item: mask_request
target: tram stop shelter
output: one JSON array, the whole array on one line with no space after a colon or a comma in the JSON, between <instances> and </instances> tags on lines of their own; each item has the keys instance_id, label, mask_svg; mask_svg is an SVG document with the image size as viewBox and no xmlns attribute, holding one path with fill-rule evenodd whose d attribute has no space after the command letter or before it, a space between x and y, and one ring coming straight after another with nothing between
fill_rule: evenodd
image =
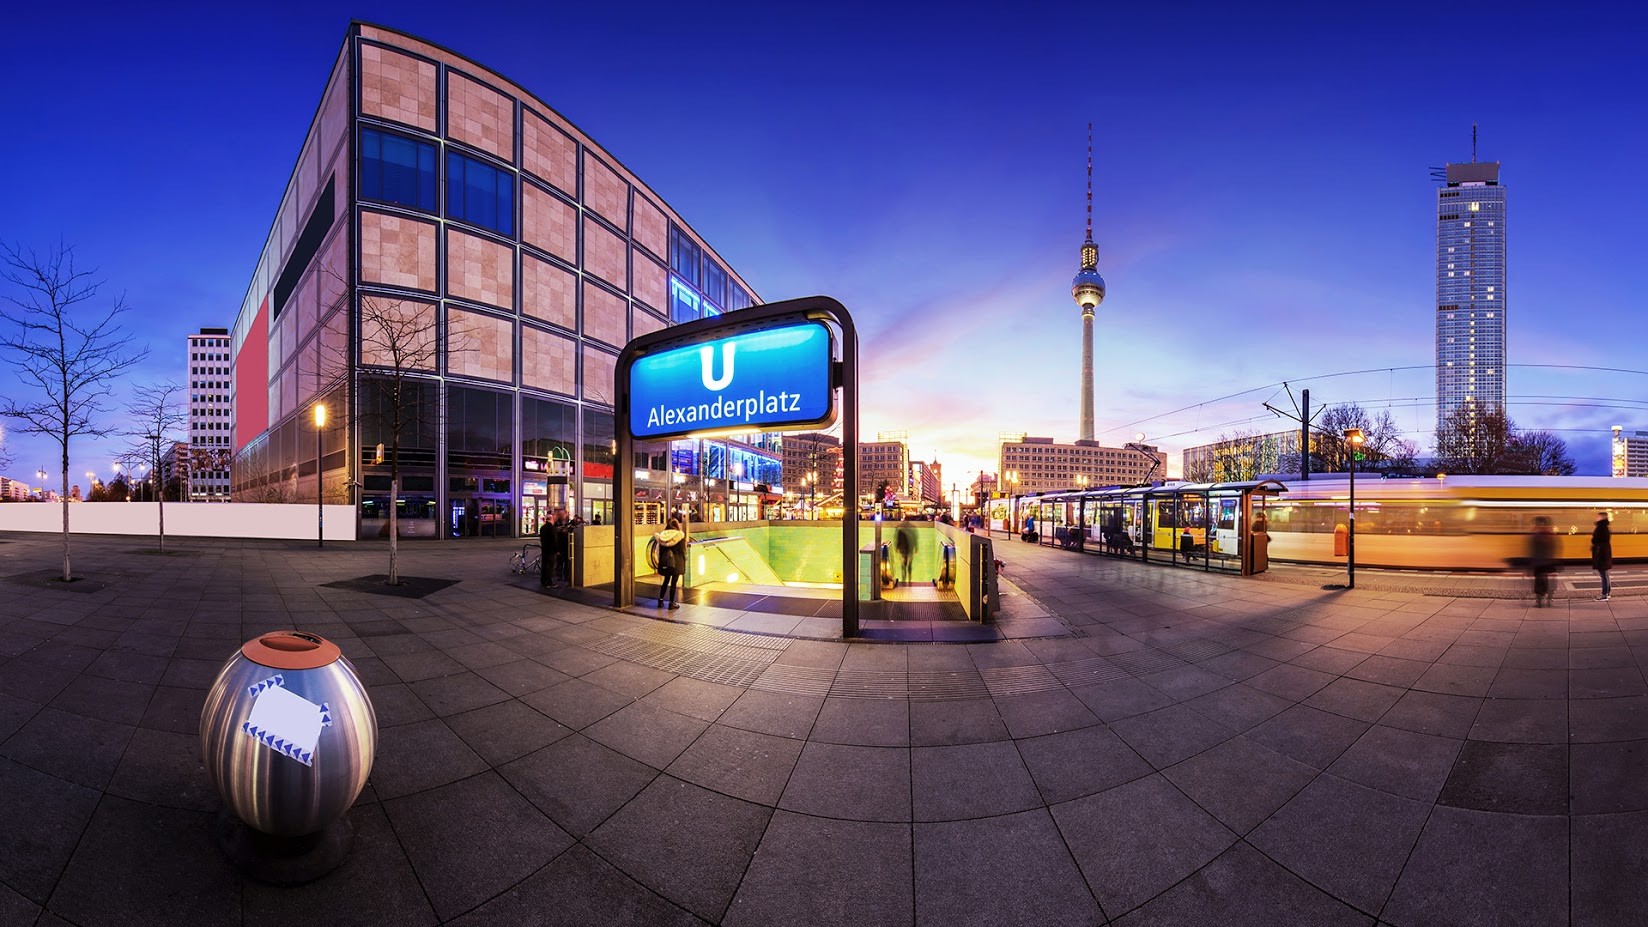
<instances>
[{"instance_id":1,"label":"tram stop shelter","mask_svg":"<svg viewBox=\"0 0 1648 927\"><path fill-rule=\"evenodd\" d=\"M1169 483L1156 486L1123 487L1043 493L1014 498L1017 525L1034 516L1039 544L1095 554L1251 575L1268 569L1268 501L1287 490L1285 485L1275 480L1211 483Z\"/></svg>"}]
</instances>

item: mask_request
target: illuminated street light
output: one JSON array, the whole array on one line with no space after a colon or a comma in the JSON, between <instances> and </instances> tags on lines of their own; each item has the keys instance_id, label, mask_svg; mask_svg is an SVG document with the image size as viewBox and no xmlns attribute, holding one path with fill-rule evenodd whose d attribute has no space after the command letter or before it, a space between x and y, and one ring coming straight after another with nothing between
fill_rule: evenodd
<instances>
[{"instance_id":1,"label":"illuminated street light","mask_svg":"<svg viewBox=\"0 0 1648 927\"><path fill-rule=\"evenodd\" d=\"M317 548L324 548L324 514L322 468L322 432L327 422L327 410L324 404L317 402L314 407L314 420L316 439L317 520Z\"/></svg>"},{"instance_id":2,"label":"illuminated street light","mask_svg":"<svg viewBox=\"0 0 1648 927\"><path fill-rule=\"evenodd\" d=\"M1362 449L1366 439L1361 428L1351 428L1344 431L1344 437L1349 443L1352 450L1349 487L1349 513L1347 539L1347 589L1354 589L1355 557L1354 548L1356 527L1355 498L1355 477L1357 469L1357 463L1363 456Z\"/></svg>"}]
</instances>

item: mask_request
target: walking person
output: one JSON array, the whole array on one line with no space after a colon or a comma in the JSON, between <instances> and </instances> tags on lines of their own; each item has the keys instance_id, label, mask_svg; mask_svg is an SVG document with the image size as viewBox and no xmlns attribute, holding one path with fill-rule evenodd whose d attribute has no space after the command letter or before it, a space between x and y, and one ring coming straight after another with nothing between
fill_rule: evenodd
<instances>
[{"instance_id":1,"label":"walking person","mask_svg":"<svg viewBox=\"0 0 1648 927\"><path fill-rule=\"evenodd\" d=\"M1534 520L1534 530L1530 538L1529 566L1533 577L1533 584L1537 608L1552 605L1551 574L1557 570L1556 541L1550 518L1538 515Z\"/></svg>"},{"instance_id":2,"label":"walking person","mask_svg":"<svg viewBox=\"0 0 1648 927\"><path fill-rule=\"evenodd\" d=\"M900 580L907 585L911 582L912 566L912 559L916 544L915 532L908 519L903 518L895 534L895 547L900 563Z\"/></svg>"},{"instance_id":3,"label":"walking person","mask_svg":"<svg viewBox=\"0 0 1648 927\"><path fill-rule=\"evenodd\" d=\"M1592 568L1599 573L1601 580L1601 593L1598 597L1598 601L1606 601L1610 599L1611 588L1608 573L1612 566L1611 537L1608 512L1599 510L1596 523L1591 540L1591 552Z\"/></svg>"},{"instance_id":4,"label":"walking person","mask_svg":"<svg viewBox=\"0 0 1648 927\"><path fill-rule=\"evenodd\" d=\"M671 517L665 528L654 536L657 543L658 572L663 577L657 606L663 608L668 601L668 609L679 609L679 578L685 569L687 538L681 527L679 519Z\"/></svg>"}]
</instances>

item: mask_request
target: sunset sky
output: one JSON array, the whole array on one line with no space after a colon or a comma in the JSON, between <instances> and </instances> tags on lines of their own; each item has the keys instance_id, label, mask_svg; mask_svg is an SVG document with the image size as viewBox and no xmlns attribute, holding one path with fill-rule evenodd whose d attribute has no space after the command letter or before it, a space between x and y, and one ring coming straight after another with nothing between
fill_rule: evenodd
<instances>
[{"instance_id":1,"label":"sunset sky","mask_svg":"<svg viewBox=\"0 0 1648 927\"><path fill-rule=\"evenodd\" d=\"M1068 292L1082 238L1086 123L1095 123L1095 236L1109 293L1096 322L1098 437L1117 444L1141 431L1171 454L1235 430L1283 428L1260 404L1289 405L1280 382L1311 388L1314 404L1354 401L1391 412L1427 454L1433 417L1435 194L1430 168L1471 158L1471 123L1480 124L1479 159L1500 161L1508 194L1510 414L1520 425L1551 429L1567 440L1584 473L1606 473L1608 426L1648 430L1648 313L1643 313L1644 184L1643 14L1581 4L1530 6L1537 14L1432 5L1210 4L531 4L503 17L492 5L294 3L253 16L226 6L31 6L10 13L0 43L8 141L0 150L0 240L41 248L65 240L134 306L129 329L153 350L137 382L182 375L185 332L232 323L350 15L427 37L512 78L557 108L658 192L769 301L827 293L852 310L865 339L864 432L907 431L914 459L940 459L950 483L993 469L1000 432L1076 438L1081 321ZM9 474L28 480L53 458L45 442L8 433ZM107 468L119 441L78 446L70 475Z\"/></svg>"}]
</instances>

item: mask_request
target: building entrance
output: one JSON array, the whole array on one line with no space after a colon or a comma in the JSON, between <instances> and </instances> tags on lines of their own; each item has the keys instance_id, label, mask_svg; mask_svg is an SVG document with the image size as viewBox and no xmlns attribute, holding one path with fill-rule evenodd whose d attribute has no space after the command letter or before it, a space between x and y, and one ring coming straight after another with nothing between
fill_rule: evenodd
<instances>
[{"instance_id":1,"label":"building entrance","mask_svg":"<svg viewBox=\"0 0 1648 927\"><path fill-rule=\"evenodd\" d=\"M450 497L447 529L450 537L512 537L511 501L506 497L488 496Z\"/></svg>"}]
</instances>

